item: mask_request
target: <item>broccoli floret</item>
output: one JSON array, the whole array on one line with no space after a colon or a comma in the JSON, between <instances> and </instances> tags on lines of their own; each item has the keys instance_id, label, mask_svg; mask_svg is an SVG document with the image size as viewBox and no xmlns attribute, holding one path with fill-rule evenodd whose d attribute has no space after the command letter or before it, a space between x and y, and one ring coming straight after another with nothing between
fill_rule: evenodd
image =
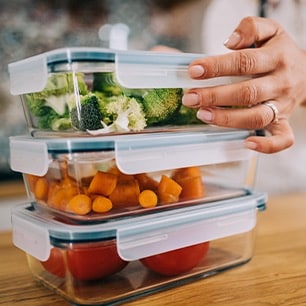
<instances>
[{"instance_id":1,"label":"broccoli floret","mask_svg":"<svg viewBox=\"0 0 306 306\"><path fill-rule=\"evenodd\" d=\"M68 117L66 118L61 118L53 120L52 124L51 125L51 129L55 131L63 130L67 130L71 128L72 128L71 119L72 118Z\"/></svg>"},{"instance_id":2,"label":"broccoli floret","mask_svg":"<svg viewBox=\"0 0 306 306\"><path fill-rule=\"evenodd\" d=\"M117 96L122 94L122 90L118 83L116 82L115 77L113 72L102 72L100 73L96 73L94 74L93 87L93 91L96 91L101 92L108 96Z\"/></svg>"},{"instance_id":3,"label":"broccoli floret","mask_svg":"<svg viewBox=\"0 0 306 306\"><path fill-rule=\"evenodd\" d=\"M116 100L117 96L114 96L110 97L106 94L98 91L93 93L98 99L100 112L101 112L103 120L103 123L107 125L111 124L114 120L114 114L110 114L107 110L107 107L109 103Z\"/></svg>"},{"instance_id":4,"label":"broccoli floret","mask_svg":"<svg viewBox=\"0 0 306 306\"><path fill-rule=\"evenodd\" d=\"M118 131L138 131L142 130L146 126L146 122L145 115L143 111L142 107L135 98L127 97L122 95L117 97L110 97L106 106L106 115L110 115L113 119L113 123Z\"/></svg>"},{"instance_id":5,"label":"broccoli floret","mask_svg":"<svg viewBox=\"0 0 306 306\"><path fill-rule=\"evenodd\" d=\"M142 98L148 91L148 89L140 89L126 88L122 88L122 90L124 94L125 95L131 97L133 97L139 100L139 99L142 100Z\"/></svg>"},{"instance_id":6,"label":"broccoli floret","mask_svg":"<svg viewBox=\"0 0 306 306\"><path fill-rule=\"evenodd\" d=\"M181 125L198 124L202 124L204 123L197 118L197 113L198 109L192 108L187 107L183 105L182 104L179 110L173 117L171 120L171 124L176 125Z\"/></svg>"},{"instance_id":7,"label":"broccoli floret","mask_svg":"<svg viewBox=\"0 0 306 306\"><path fill-rule=\"evenodd\" d=\"M159 88L161 89L153 89L144 94L142 101L144 110L148 125L164 124L171 120L174 115L179 109L181 105L181 101L183 93L183 91L181 88L167 89Z\"/></svg>"},{"instance_id":8,"label":"broccoli floret","mask_svg":"<svg viewBox=\"0 0 306 306\"><path fill-rule=\"evenodd\" d=\"M37 99L37 100L32 97L33 94L27 94L25 98L26 104L28 108L31 113L32 114L37 117L41 117L47 115L50 111L50 107L46 107L45 102L45 100Z\"/></svg>"},{"instance_id":9,"label":"broccoli floret","mask_svg":"<svg viewBox=\"0 0 306 306\"><path fill-rule=\"evenodd\" d=\"M100 105L100 109L102 112L103 122L102 120L103 128L95 131L88 131L92 134L97 134L115 132L140 131L146 127L146 122L145 115L143 111L142 106L135 98L128 97L121 95L122 96L102 97L99 101Z\"/></svg>"},{"instance_id":10,"label":"broccoli floret","mask_svg":"<svg viewBox=\"0 0 306 306\"><path fill-rule=\"evenodd\" d=\"M68 81L68 74L64 73L59 73L55 74L51 74L48 79L45 87L42 91L31 94L34 100L35 99L39 99L43 100L46 99L51 96L59 96L65 94L69 92L73 92L73 88L70 88L70 84L72 84L73 83Z\"/></svg>"},{"instance_id":11,"label":"broccoli floret","mask_svg":"<svg viewBox=\"0 0 306 306\"><path fill-rule=\"evenodd\" d=\"M53 95L47 96L44 98L39 96L37 92L32 94L27 94L26 96L26 100L27 106L31 113L35 116L39 117L45 115L50 111L48 110L54 110L57 114L62 115L65 113L67 105L67 100L69 100L71 96L72 95L65 94L57 96Z\"/></svg>"},{"instance_id":12,"label":"broccoli floret","mask_svg":"<svg viewBox=\"0 0 306 306\"><path fill-rule=\"evenodd\" d=\"M103 126L101 122L102 116L99 107L98 98L93 94L89 94L81 97L79 105L76 105L71 109L70 114L71 118L72 126L78 129L83 131L90 130L94 130L101 129Z\"/></svg>"},{"instance_id":13,"label":"broccoli floret","mask_svg":"<svg viewBox=\"0 0 306 306\"><path fill-rule=\"evenodd\" d=\"M75 74L69 73L67 74L68 86L71 93L75 93L77 92L81 95L85 95L89 93L88 87L85 81L83 73L77 72L79 73L73 73Z\"/></svg>"},{"instance_id":14,"label":"broccoli floret","mask_svg":"<svg viewBox=\"0 0 306 306\"><path fill-rule=\"evenodd\" d=\"M38 117L38 123L37 121L38 128L43 129L50 129L50 128L52 125L53 120L57 120L59 117L57 113L54 110L50 109L46 109L48 110L44 113L46 114L40 114L42 115ZM47 108L42 108L42 110L45 109Z\"/></svg>"},{"instance_id":15,"label":"broccoli floret","mask_svg":"<svg viewBox=\"0 0 306 306\"><path fill-rule=\"evenodd\" d=\"M38 118L38 123L37 121L38 128L42 129L63 130L70 129L71 127L71 122L68 111L63 115L65 116L61 116L52 109L48 108L43 108L41 109L46 109L46 112L39 117Z\"/></svg>"},{"instance_id":16,"label":"broccoli floret","mask_svg":"<svg viewBox=\"0 0 306 306\"><path fill-rule=\"evenodd\" d=\"M83 78L83 74L79 73L75 74L69 73L59 73L57 74L52 74L49 78L45 87L42 91L34 93L28 94L27 97L28 104L31 110L35 111L37 113L39 112L38 108L42 105L49 107L53 109L59 114L64 114L66 108L67 100L68 99L77 92L78 94L83 95L87 94L88 91L87 86Z\"/></svg>"},{"instance_id":17,"label":"broccoli floret","mask_svg":"<svg viewBox=\"0 0 306 306\"><path fill-rule=\"evenodd\" d=\"M25 102L31 114L37 118L39 128L56 130L61 129L71 128L71 124L69 120L68 101L77 94L85 95L88 91L87 86L83 78L83 74L79 73L75 74L71 73L57 73L50 76L45 87L42 91L29 94L26 95Z\"/></svg>"}]
</instances>

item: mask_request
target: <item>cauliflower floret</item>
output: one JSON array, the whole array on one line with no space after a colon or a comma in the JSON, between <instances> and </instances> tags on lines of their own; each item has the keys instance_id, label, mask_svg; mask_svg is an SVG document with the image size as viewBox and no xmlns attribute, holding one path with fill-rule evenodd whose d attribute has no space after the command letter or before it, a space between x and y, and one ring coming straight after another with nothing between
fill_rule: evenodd
<instances>
[{"instance_id":1,"label":"cauliflower floret","mask_svg":"<svg viewBox=\"0 0 306 306\"><path fill-rule=\"evenodd\" d=\"M104 99L99 101L103 105L99 108L103 110L103 116L108 120L102 120L103 129L93 130L95 131L88 130L89 134L96 135L103 133L118 132L135 131L135 132L143 130L146 126L146 122L145 115L142 108L141 104L134 98L128 97L122 95L120 96L115 96ZM112 118L112 122L109 126L105 121L108 122L110 117Z\"/></svg>"}]
</instances>

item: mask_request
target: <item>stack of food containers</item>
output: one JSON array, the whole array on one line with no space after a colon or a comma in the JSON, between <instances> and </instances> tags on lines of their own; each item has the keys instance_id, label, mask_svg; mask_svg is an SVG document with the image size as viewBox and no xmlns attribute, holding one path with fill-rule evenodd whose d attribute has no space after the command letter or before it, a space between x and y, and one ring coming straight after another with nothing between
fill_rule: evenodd
<instances>
[{"instance_id":1,"label":"stack of food containers","mask_svg":"<svg viewBox=\"0 0 306 306\"><path fill-rule=\"evenodd\" d=\"M255 131L224 129L206 125L197 121L195 111L182 106L181 97L185 88L234 82L235 78L220 78L198 81L188 78L187 65L201 54L162 54L150 52L115 51L96 48L68 48L50 51L9 65L12 95L20 95L30 134L10 138L11 166L14 171L22 172L30 201L17 207L12 213L13 237L15 245L26 252L31 271L36 278L72 303L80 305L100 305L120 302L198 279L246 262L253 257L257 211L265 207L265 195L252 190L256 167L256 154L243 146L244 138L257 133Z\"/></svg>"}]
</instances>

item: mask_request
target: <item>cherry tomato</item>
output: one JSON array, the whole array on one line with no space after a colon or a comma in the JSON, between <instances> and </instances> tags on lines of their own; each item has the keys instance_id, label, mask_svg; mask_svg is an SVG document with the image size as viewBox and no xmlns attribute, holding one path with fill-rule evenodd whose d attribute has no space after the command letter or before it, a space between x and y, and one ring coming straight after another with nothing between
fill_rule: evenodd
<instances>
[{"instance_id":1,"label":"cherry tomato","mask_svg":"<svg viewBox=\"0 0 306 306\"><path fill-rule=\"evenodd\" d=\"M62 250L58 248L52 248L50 254L49 258L45 261L41 261L42 266L50 273L57 276L62 278L65 277L66 271L65 265L64 254Z\"/></svg>"},{"instance_id":2,"label":"cherry tomato","mask_svg":"<svg viewBox=\"0 0 306 306\"><path fill-rule=\"evenodd\" d=\"M111 275L120 271L126 266L128 262L120 258L117 252L116 243L113 241L108 241L106 242L83 245L77 245L72 249L67 250L67 265L69 270L74 278L80 280L93 280L102 278Z\"/></svg>"},{"instance_id":3,"label":"cherry tomato","mask_svg":"<svg viewBox=\"0 0 306 306\"><path fill-rule=\"evenodd\" d=\"M140 260L144 266L162 275L172 276L180 274L189 271L199 264L199 263L204 257L207 253L209 248L209 242L202 243L186 247L147 257Z\"/></svg>"}]
</instances>

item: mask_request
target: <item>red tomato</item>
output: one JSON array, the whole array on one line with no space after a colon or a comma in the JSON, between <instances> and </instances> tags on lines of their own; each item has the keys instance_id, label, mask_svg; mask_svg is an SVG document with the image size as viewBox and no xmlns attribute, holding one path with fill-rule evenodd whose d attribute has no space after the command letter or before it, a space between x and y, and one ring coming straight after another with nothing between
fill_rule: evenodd
<instances>
[{"instance_id":1,"label":"red tomato","mask_svg":"<svg viewBox=\"0 0 306 306\"><path fill-rule=\"evenodd\" d=\"M199 263L204 257L207 253L209 248L209 242L202 243L162 253L144 258L140 260L146 267L160 274L170 276L177 275L189 271L199 264Z\"/></svg>"},{"instance_id":2,"label":"red tomato","mask_svg":"<svg viewBox=\"0 0 306 306\"><path fill-rule=\"evenodd\" d=\"M67 265L69 270L74 278L80 280L93 280L102 278L111 275L120 271L126 266L128 262L120 258L117 252L116 243L113 241L106 241L108 242L96 243L89 245L79 245L71 249L67 250Z\"/></svg>"},{"instance_id":3,"label":"red tomato","mask_svg":"<svg viewBox=\"0 0 306 306\"><path fill-rule=\"evenodd\" d=\"M49 258L45 261L41 261L42 266L50 273L59 277L65 277L66 272L65 265L64 255L61 249L57 248L52 248L50 254Z\"/></svg>"}]
</instances>

